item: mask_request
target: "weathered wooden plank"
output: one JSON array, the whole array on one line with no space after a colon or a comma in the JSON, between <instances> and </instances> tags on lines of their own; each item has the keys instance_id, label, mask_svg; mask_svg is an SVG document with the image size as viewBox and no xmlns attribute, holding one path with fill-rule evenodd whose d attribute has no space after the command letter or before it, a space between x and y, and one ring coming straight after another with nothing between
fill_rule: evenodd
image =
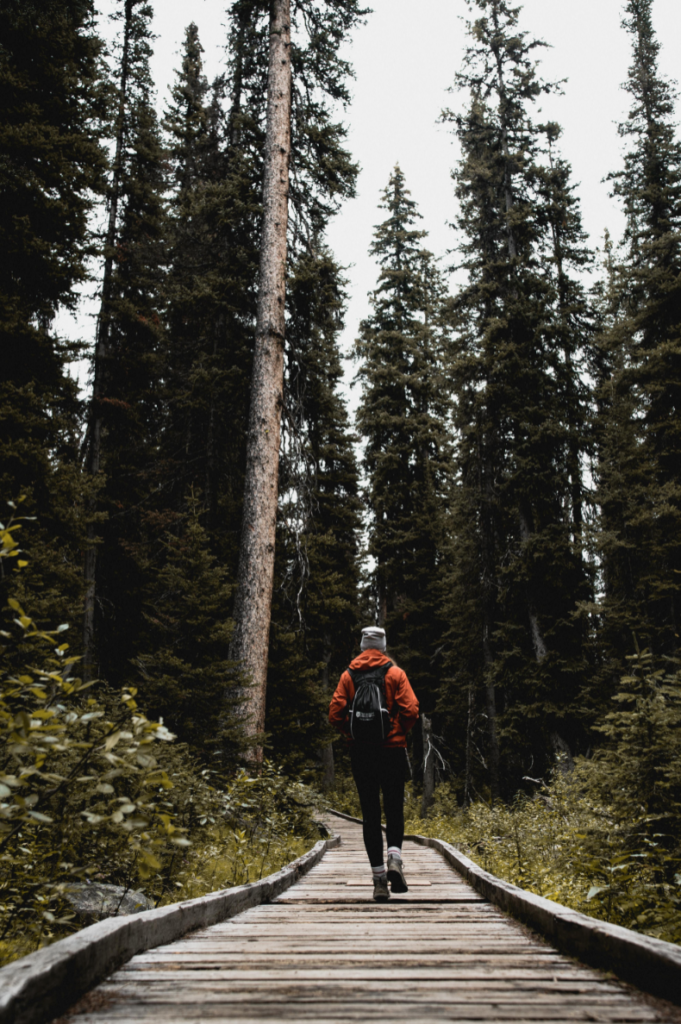
<instances>
[{"instance_id":1,"label":"weathered wooden plank","mask_svg":"<svg viewBox=\"0 0 681 1024\"><path fill-rule=\"evenodd\" d=\"M427 1015L422 1016L418 1007L404 1017L383 1017L378 1013L371 1013L364 1017L344 1014L342 1007L330 1006L322 1008L310 1017L331 1024L342 1024L349 1020L384 1020L386 1024L399 1019L409 1020L411 1024L430 1024L434 1021L448 1021L456 1018L458 1024L476 1024L483 1019L490 1019L499 1024L504 1021L551 1020L551 1024L574 1024L575 1018L559 1017L501 1016L498 1011L491 1019L478 1016L450 1017L445 1009L435 1013L432 1008L426 1008ZM230 1013L205 1016L214 1024L256 1024L263 1022L308 1019L297 1015L296 1007L289 1011L285 1008L274 1013L262 1014L255 1011L247 1016ZM124 1012L118 1013L78 1015L76 1024L138 1024L147 1019L137 1015L134 1009L126 1007ZM648 1017L612 1016L599 1011L575 1019L606 1024L628 1024L640 1020L648 1021L662 1020L662 1018ZM171 1006L163 1020L169 1024L180 1024L190 1018L174 1015ZM204 1019L199 1013L195 1019Z\"/></svg>"},{"instance_id":2,"label":"weathered wooden plank","mask_svg":"<svg viewBox=\"0 0 681 1024\"><path fill-rule=\"evenodd\" d=\"M207 965L212 964L240 965L245 963L244 954L248 956L248 963L286 963L342 965L344 969L361 967L368 964L375 970L386 967L386 957L382 952L362 955L325 953L322 961L313 946L307 952L300 950L282 951L280 947L269 949L259 948L253 949L245 948L225 953L219 950L182 954L174 961L168 956L168 963L184 961L185 957L193 956L195 962ZM402 966L413 964L416 968L433 964L444 964L460 970L480 969L490 972L505 969L512 970L528 968L538 971L552 972L558 969L573 969L573 965L556 954L539 957L532 955L491 955L483 961L476 953L458 954L431 952L426 950L422 956L415 953L391 953L390 962ZM120 970L133 969L138 961L136 957L130 964Z\"/></svg>"},{"instance_id":3,"label":"weathered wooden plank","mask_svg":"<svg viewBox=\"0 0 681 1024\"><path fill-rule=\"evenodd\" d=\"M550 1021L562 1024L578 1021L590 1022L597 1021L607 1024L631 1024L641 1021L657 1021L654 1012L641 1008L618 1009L558 1006L554 1009L543 1006L524 1005L514 1006L497 1003L484 1003L458 1006L428 1002L416 1004L408 1003L389 1007L389 1014L379 1001L372 1005L347 1007L343 1004L335 1005L324 1000L305 1004L285 1002L268 1005L256 1002L250 1007L241 1005L234 1013L231 1008L215 1004L177 1006L171 1002L160 1007L154 1004L116 1005L89 1016L76 1018L79 1024L129 1021L133 1024L150 1021L176 1022L193 1021L222 1021L234 1024L239 1019L251 1022L255 1020L285 1020L390 1021L419 1019L429 1022L435 1020L462 1021Z\"/></svg>"},{"instance_id":4,"label":"weathered wooden plank","mask_svg":"<svg viewBox=\"0 0 681 1024\"><path fill-rule=\"evenodd\" d=\"M452 985L451 980L412 981L409 985L400 985L394 977L390 986L377 982L364 981L354 984L352 980L327 980L320 976L313 980L287 979L273 979L259 983L256 990L251 980L232 977L222 980L173 979L170 989L168 979L145 978L103 983L100 991L105 995L114 995L120 999L131 998L140 1002L192 1001L199 997L202 1001L252 1001L256 991L258 1000L270 1001L291 998L303 1000L334 999L351 1004L377 998L386 1005L408 1001L419 1002L425 999L435 1002L445 1001L449 1003L465 1002L498 1001L515 1003L526 998L528 991L532 993L533 1002L552 1004L566 1000L560 986L536 988L529 984L511 987L506 983L482 992L480 987ZM570 993L570 1003L576 1005L587 1000L591 1004L605 1002L609 1005L630 1003L629 995L611 986L605 990L596 984L582 990L576 984Z\"/></svg>"},{"instance_id":5,"label":"weathered wooden plank","mask_svg":"<svg viewBox=\"0 0 681 1024\"><path fill-rule=\"evenodd\" d=\"M577 968L552 965L536 968L529 961L527 965L506 967L498 965L479 966L450 964L444 959L434 965L426 964L411 966L403 965L390 969L384 967L380 974L381 979L402 978L436 978L452 979L463 985L475 985L484 980L486 985L527 984L531 983L539 986L576 985L609 985L596 975L591 979ZM194 973L198 969L203 977L210 977L213 971L221 978L234 976L263 977L315 977L321 974L330 978L348 978L347 968L302 962L300 967L298 958L270 962L264 958L260 964L255 958L247 962L235 960L218 964L215 960L189 962L129 965L121 969L120 976L128 974L134 976L145 973L181 975L185 971ZM366 967L356 966L352 976L376 978L377 974L375 966ZM611 981L616 990L621 991L617 983Z\"/></svg>"},{"instance_id":6,"label":"weathered wooden plank","mask_svg":"<svg viewBox=\"0 0 681 1024\"><path fill-rule=\"evenodd\" d=\"M480 981L485 980L485 991L532 990L556 993L577 992L612 992L621 994L621 988L615 983L604 983L598 978L584 979L579 972L566 979L543 978L533 971L518 972L515 978L498 974L487 975L481 972L467 972L465 976L444 967L416 970L403 969L383 970L380 975L381 980L377 983L375 970L368 969L353 971L353 981L348 980L347 971L333 970L320 966L315 969L292 968L276 971L264 969L255 970L246 966L230 970L203 968L199 970L188 968L147 969L140 967L119 973L128 975L126 983L158 982L166 976L175 985L189 981L201 984L223 983L236 984L278 984L284 981L317 982L321 979L339 983L383 985L386 981L404 987L425 983L440 987L456 980L457 990L479 990Z\"/></svg>"},{"instance_id":7,"label":"weathered wooden plank","mask_svg":"<svg viewBox=\"0 0 681 1024\"><path fill-rule=\"evenodd\" d=\"M72 1024L180 1024L195 1021L230 1024L285 1021L353 1024L357 1021L408 1022L544 1022L572 1024L576 1021L601 1021L605 1024L633 1024L667 1019L616 982L578 964L523 930L461 881L438 854L426 848L405 846L405 865L411 891L380 906L371 900L371 882L358 825L340 822L344 844L312 869L305 879L276 900L172 944L137 956L96 991L98 1006L84 1004Z\"/></svg>"}]
</instances>

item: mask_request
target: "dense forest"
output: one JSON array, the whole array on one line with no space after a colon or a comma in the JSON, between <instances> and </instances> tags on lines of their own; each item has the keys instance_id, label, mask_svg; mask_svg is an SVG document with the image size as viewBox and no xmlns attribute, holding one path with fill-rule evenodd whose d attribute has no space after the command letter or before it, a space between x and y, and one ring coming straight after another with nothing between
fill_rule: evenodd
<instances>
[{"instance_id":1,"label":"dense forest","mask_svg":"<svg viewBox=\"0 0 681 1024\"><path fill-rule=\"evenodd\" d=\"M624 155L609 180L626 218L626 231L597 254L589 246L559 124L542 120L540 99L560 87L541 78L541 47L508 0L473 0L464 61L452 74L451 108L442 115L460 154L452 170L451 251L432 255L403 171L396 165L380 199L372 250L379 272L352 354L358 401L348 409L340 340L347 301L344 273L327 242L328 225L355 192L358 170L346 142L352 69L343 56L354 29L371 14L355 0L292 0L289 81L285 83L288 193L280 247L279 328L266 311L273 243L267 213L273 170L272 39L283 45L279 0L233 0L228 5L224 73L208 82L196 24L188 24L170 99L158 110L152 78L153 10L145 0L118 0L114 44L106 45L93 0L0 0L0 496L3 502L0 601L4 609L0 852L14 849L23 829L48 824L62 795L80 822L69 857L47 844L24 863L16 856L9 893L36 863L80 862L97 822L130 825L122 842L156 822L126 854L150 876L195 820L188 803L146 808L138 827L102 798L143 806L115 783L141 770L151 787L192 775L210 816L230 786L264 757L275 763L254 781L283 805L291 796L279 772L330 790L346 770L344 749L327 727L328 700L367 623L386 627L390 656L409 674L423 713L411 740L415 790L426 813L438 780L454 806L502 806L592 762L603 765L602 789L625 778L638 834L664 849L665 879L681 869L681 687L676 669L681 615L681 145L676 134L676 92L659 72L653 0L624 1L622 28L630 40L629 114L619 127ZM254 570L245 565L263 471L271 475L271 597L256 669L245 607ZM268 358L282 365L271 427L257 436L254 397ZM56 325L95 286L99 305L92 338L63 337ZM101 768L82 765L101 739L109 756L120 736L133 745ZM170 764L144 753L145 742L178 737ZM37 891L18 897L9 919L28 915ZM90 362L89 386L80 390L73 366ZM92 787L75 795L66 781L79 777Z\"/></svg>"}]
</instances>

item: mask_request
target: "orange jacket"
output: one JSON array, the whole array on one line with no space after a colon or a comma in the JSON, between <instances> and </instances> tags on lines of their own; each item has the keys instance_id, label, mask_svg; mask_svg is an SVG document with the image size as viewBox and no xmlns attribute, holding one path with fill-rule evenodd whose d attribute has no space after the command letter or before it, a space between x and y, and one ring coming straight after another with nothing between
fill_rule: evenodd
<instances>
[{"instance_id":1,"label":"orange jacket","mask_svg":"<svg viewBox=\"0 0 681 1024\"><path fill-rule=\"evenodd\" d=\"M407 677L402 669L392 666L385 675L386 705L392 719L391 729L383 743L384 747L406 747L406 736L419 717L419 704ZM342 675L331 702L329 712L329 723L350 739L348 712L355 695L355 686L347 669ZM367 649L351 662L350 668L361 670L385 665L390 659L377 649Z\"/></svg>"}]
</instances>

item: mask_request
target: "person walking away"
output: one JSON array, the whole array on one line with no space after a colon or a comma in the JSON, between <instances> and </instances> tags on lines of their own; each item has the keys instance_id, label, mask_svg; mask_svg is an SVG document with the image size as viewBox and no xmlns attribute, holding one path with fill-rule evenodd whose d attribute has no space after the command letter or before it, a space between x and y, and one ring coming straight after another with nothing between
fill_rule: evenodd
<instances>
[{"instance_id":1,"label":"person walking away","mask_svg":"<svg viewBox=\"0 0 681 1024\"><path fill-rule=\"evenodd\" d=\"M389 900L388 882L393 893L408 892L402 861L402 846L404 834L404 786L408 771L406 736L419 717L419 704L406 674L386 656L386 632L377 626L362 629L361 653L342 674L330 704L329 722L349 740L352 770L362 810L364 842L372 870L374 887L373 899L382 902ZM384 859L381 820L381 792L385 811L387 847L387 868Z\"/></svg>"}]
</instances>

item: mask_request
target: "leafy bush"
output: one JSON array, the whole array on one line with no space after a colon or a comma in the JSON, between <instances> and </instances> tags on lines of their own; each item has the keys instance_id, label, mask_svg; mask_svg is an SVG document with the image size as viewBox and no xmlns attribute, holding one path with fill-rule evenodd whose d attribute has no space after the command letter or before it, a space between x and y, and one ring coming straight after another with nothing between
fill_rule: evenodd
<instances>
[{"instance_id":1,"label":"leafy bush","mask_svg":"<svg viewBox=\"0 0 681 1024\"><path fill-rule=\"evenodd\" d=\"M326 799L330 808L355 817L361 817L361 808L354 780L350 774L344 774L337 770L333 789L327 792Z\"/></svg>"},{"instance_id":2,"label":"leafy bush","mask_svg":"<svg viewBox=\"0 0 681 1024\"><path fill-rule=\"evenodd\" d=\"M591 759L581 759L569 775L558 768L552 780L532 799L521 794L511 806L478 804L459 811L450 790L440 786L430 817L425 821L415 817L407 823L407 830L436 836L457 846L487 870L526 889L596 917L674 942L681 942L681 673L673 664L670 671L655 668L649 653L630 658L632 672L622 679L620 689L613 699L616 707L599 727L605 742Z\"/></svg>"},{"instance_id":3,"label":"leafy bush","mask_svg":"<svg viewBox=\"0 0 681 1024\"><path fill-rule=\"evenodd\" d=\"M0 963L16 958L78 927L67 898L68 890L85 878L135 888L141 887L158 903L208 892L216 885L234 885L279 868L320 836L312 822L309 792L268 766L256 780L241 772L225 787L219 787L208 770L200 770L185 747L170 743L175 737L159 722L149 721L137 705L134 687L115 694L103 685L84 684L75 674L76 661L63 639L67 626L48 631L41 629L12 596L3 612L0 652ZM23 521L15 516L0 531L0 565L4 579L24 568L17 537Z\"/></svg>"},{"instance_id":4,"label":"leafy bush","mask_svg":"<svg viewBox=\"0 0 681 1024\"><path fill-rule=\"evenodd\" d=\"M182 898L193 898L215 890L257 880L277 870L306 851L321 838L322 832L312 816L317 796L303 784L289 780L271 763L266 762L260 775L252 777L242 770L227 785L224 790L215 794L217 813L199 818L199 829L192 829L193 844L177 866L172 878L172 885L181 891ZM169 895L164 897L163 902L173 902Z\"/></svg>"}]
</instances>

